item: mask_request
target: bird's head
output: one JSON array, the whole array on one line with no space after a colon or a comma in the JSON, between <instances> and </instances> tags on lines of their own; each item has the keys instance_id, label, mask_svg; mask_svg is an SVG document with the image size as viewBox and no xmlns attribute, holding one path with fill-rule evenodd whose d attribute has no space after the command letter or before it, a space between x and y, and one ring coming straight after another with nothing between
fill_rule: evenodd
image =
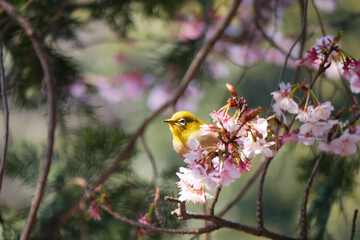
<instances>
[{"instance_id":1,"label":"bird's head","mask_svg":"<svg viewBox=\"0 0 360 240\"><path fill-rule=\"evenodd\" d=\"M170 127L171 133L173 134L174 140L179 141L186 143L190 135L200 130L200 126L205 123L202 121L196 118L192 113L185 111L179 111L174 114L170 119L164 120L164 122L168 123Z\"/></svg>"}]
</instances>

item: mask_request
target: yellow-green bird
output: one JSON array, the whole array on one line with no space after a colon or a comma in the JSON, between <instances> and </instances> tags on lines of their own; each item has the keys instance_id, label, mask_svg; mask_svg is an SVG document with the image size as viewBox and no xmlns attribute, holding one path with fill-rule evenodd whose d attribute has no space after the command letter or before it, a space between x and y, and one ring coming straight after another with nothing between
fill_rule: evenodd
<instances>
[{"instance_id":1,"label":"yellow-green bird","mask_svg":"<svg viewBox=\"0 0 360 240\"><path fill-rule=\"evenodd\" d=\"M191 113L186 111L178 111L169 119L163 121L170 125L170 130L173 136L173 146L175 150L179 155L180 157L184 158L183 155L191 150L189 146L190 139L194 139L198 140L200 144L203 148L215 145L219 141L217 132L201 131L199 127L202 125L206 123L198 119Z\"/></svg>"}]
</instances>

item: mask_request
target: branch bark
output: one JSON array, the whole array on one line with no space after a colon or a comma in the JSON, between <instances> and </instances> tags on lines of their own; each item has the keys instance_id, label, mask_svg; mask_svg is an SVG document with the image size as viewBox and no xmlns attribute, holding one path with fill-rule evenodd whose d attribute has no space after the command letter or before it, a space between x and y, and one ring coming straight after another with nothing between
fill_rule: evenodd
<instances>
[{"instance_id":1,"label":"branch bark","mask_svg":"<svg viewBox=\"0 0 360 240\"><path fill-rule=\"evenodd\" d=\"M358 209L356 209L355 208L352 222L352 226L350 240L354 240L355 231L356 223L357 216L358 212Z\"/></svg>"},{"instance_id":2,"label":"branch bark","mask_svg":"<svg viewBox=\"0 0 360 240\"><path fill-rule=\"evenodd\" d=\"M116 219L129 224L136 227L142 228L156 232L168 233L173 234L199 234L212 232L218 229L223 228L230 228L238 231L245 232L252 235L258 236L262 236L270 239L279 240L298 240L294 238L289 237L276 233L266 230L260 232L258 228L253 227L229 221L218 217L213 215L209 215L192 213L186 212L185 208L176 212L182 215L180 219L184 220L193 219L206 220L213 223L206 227L194 229L177 229L161 228L150 225L145 225L133 220L129 219L118 214L107 207L108 206L101 205L101 208L110 214Z\"/></svg>"},{"instance_id":3,"label":"branch bark","mask_svg":"<svg viewBox=\"0 0 360 240\"><path fill-rule=\"evenodd\" d=\"M3 178L4 173L7 159L8 144L9 134L9 111L7 99L7 86L5 78L5 72L3 62L3 43L1 38L0 41L0 68L1 88L2 102L3 106L4 118L4 144L3 146L2 157L0 165L0 193L1 193Z\"/></svg>"},{"instance_id":4,"label":"branch bark","mask_svg":"<svg viewBox=\"0 0 360 240\"><path fill-rule=\"evenodd\" d=\"M307 209L307 204L310 191L312 183L316 174L320 164L325 155L324 151L318 158L315 164L311 174L308 180L305 191L303 199L301 206L300 217L300 233L301 239L306 240L307 238L307 221L306 217Z\"/></svg>"},{"instance_id":5,"label":"branch bark","mask_svg":"<svg viewBox=\"0 0 360 240\"><path fill-rule=\"evenodd\" d=\"M273 158L268 158L264 164L261 176L259 183L258 195L257 200L257 212L256 214L258 226L258 227L261 232L264 228L263 223L263 214L262 201L263 189L266 173L269 165L272 159Z\"/></svg>"},{"instance_id":6,"label":"branch bark","mask_svg":"<svg viewBox=\"0 0 360 240\"><path fill-rule=\"evenodd\" d=\"M43 195L50 167L53 154L54 140L56 125L56 114L55 81L46 51L44 43L42 42L32 26L11 4L4 0L0 0L0 4L10 17L20 25L28 36L32 43L32 44L41 64L44 74L44 78L47 86L48 106L49 119L48 122L48 135L45 156L43 165L35 191L34 197L32 201L30 210L25 227L20 238L21 240L25 240L29 239L30 234L34 226L37 214Z\"/></svg>"}]
</instances>

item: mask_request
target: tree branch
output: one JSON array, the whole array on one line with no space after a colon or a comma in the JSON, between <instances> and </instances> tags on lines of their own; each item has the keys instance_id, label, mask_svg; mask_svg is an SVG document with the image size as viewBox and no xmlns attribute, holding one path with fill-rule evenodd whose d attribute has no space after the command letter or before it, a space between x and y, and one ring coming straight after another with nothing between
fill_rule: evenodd
<instances>
[{"instance_id":1,"label":"tree branch","mask_svg":"<svg viewBox=\"0 0 360 240\"><path fill-rule=\"evenodd\" d=\"M56 114L55 81L44 44L39 37L30 23L10 4L4 0L0 0L0 4L10 17L20 25L28 36L40 61L44 74L44 78L47 85L47 93L49 105L48 106L49 117L48 124L48 137L45 156L43 165L35 191L35 195L32 201L28 218L20 239L25 240L29 239L29 237L35 223L36 217L43 195L51 163L53 152L54 140L56 124Z\"/></svg>"},{"instance_id":2,"label":"tree branch","mask_svg":"<svg viewBox=\"0 0 360 240\"><path fill-rule=\"evenodd\" d=\"M272 159L273 158L270 158L266 159L265 163L263 166L261 177L259 182L259 186L257 200L256 204L257 206L257 211L256 215L257 219L258 227L260 231L264 229L263 222L263 216L262 201L263 187L267 170L268 167Z\"/></svg>"},{"instance_id":3,"label":"tree branch","mask_svg":"<svg viewBox=\"0 0 360 240\"><path fill-rule=\"evenodd\" d=\"M197 234L208 233L216 230L220 228L229 228L246 233L257 236L261 236L272 239L277 240L297 240L297 239L278 234L267 230L260 231L256 228L226 220L213 215L209 215L193 213L186 212L185 206L185 202L179 202L178 204L182 206L175 213L179 218L183 220L193 219L206 220L214 223L206 227L195 229L175 229L163 228L155 227L151 225L145 225L133 220L129 219L118 214L113 211L106 206L101 204L101 208L110 214L116 219L129 224L133 226L149 230L156 232L168 233L173 234ZM176 201L176 199L172 199L171 201Z\"/></svg>"},{"instance_id":4,"label":"tree branch","mask_svg":"<svg viewBox=\"0 0 360 240\"><path fill-rule=\"evenodd\" d=\"M7 99L7 86L5 78L5 72L3 62L3 43L1 37L0 40L0 68L1 88L2 102L3 106L4 118L4 142L2 154L2 157L0 165L0 194L1 192L3 177L4 173L7 159L8 144L9 132L9 111Z\"/></svg>"},{"instance_id":5,"label":"tree branch","mask_svg":"<svg viewBox=\"0 0 360 240\"><path fill-rule=\"evenodd\" d=\"M217 188L216 193L214 198L209 208L209 213L210 215L214 215L214 209L219 197L219 195L221 191L222 187L220 186L218 187Z\"/></svg>"},{"instance_id":6,"label":"tree branch","mask_svg":"<svg viewBox=\"0 0 360 240\"><path fill-rule=\"evenodd\" d=\"M315 164L311 174L308 180L305 191L301 206L300 216L300 233L301 239L306 240L307 238L307 221L306 217L307 211L307 204L310 191L312 183L316 174L320 164L325 155L325 152L323 152L318 158Z\"/></svg>"},{"instance_id":7,"label":"tree branch","mask_svg":"<svg viewBox=\"0 0 360 240\"><path fill-rule=\"evenodd\" d=\"M355 209L354 212L352 223L352 228L351 233L350 240L354 240L355 231L356 223L357 216L358 212L358 209Z\"/></svg>"}]
</instances>

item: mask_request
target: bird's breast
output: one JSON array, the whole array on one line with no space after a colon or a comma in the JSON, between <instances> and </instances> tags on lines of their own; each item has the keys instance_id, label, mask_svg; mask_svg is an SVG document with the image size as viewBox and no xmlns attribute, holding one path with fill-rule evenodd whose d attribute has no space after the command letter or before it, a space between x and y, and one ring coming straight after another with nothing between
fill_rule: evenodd
<instances>
[{"instance_id":1,"label":"bird's breast","mask_svg":"<svg viewBox=\"0 0 360 240\"><path fill-rule=\"evenodd\" d=\"M217 143L219 142L218 135L217 133L213 132L198 131L193 133L188 137L187 142L183 142L178 139L173 138L173 146L175 150L179 155L180 157L184 158L183 155L187 153L191 150L189 146L190 139L194 139L198 140L202 148L213 146Z\"/></svg>"}]
</instances>

